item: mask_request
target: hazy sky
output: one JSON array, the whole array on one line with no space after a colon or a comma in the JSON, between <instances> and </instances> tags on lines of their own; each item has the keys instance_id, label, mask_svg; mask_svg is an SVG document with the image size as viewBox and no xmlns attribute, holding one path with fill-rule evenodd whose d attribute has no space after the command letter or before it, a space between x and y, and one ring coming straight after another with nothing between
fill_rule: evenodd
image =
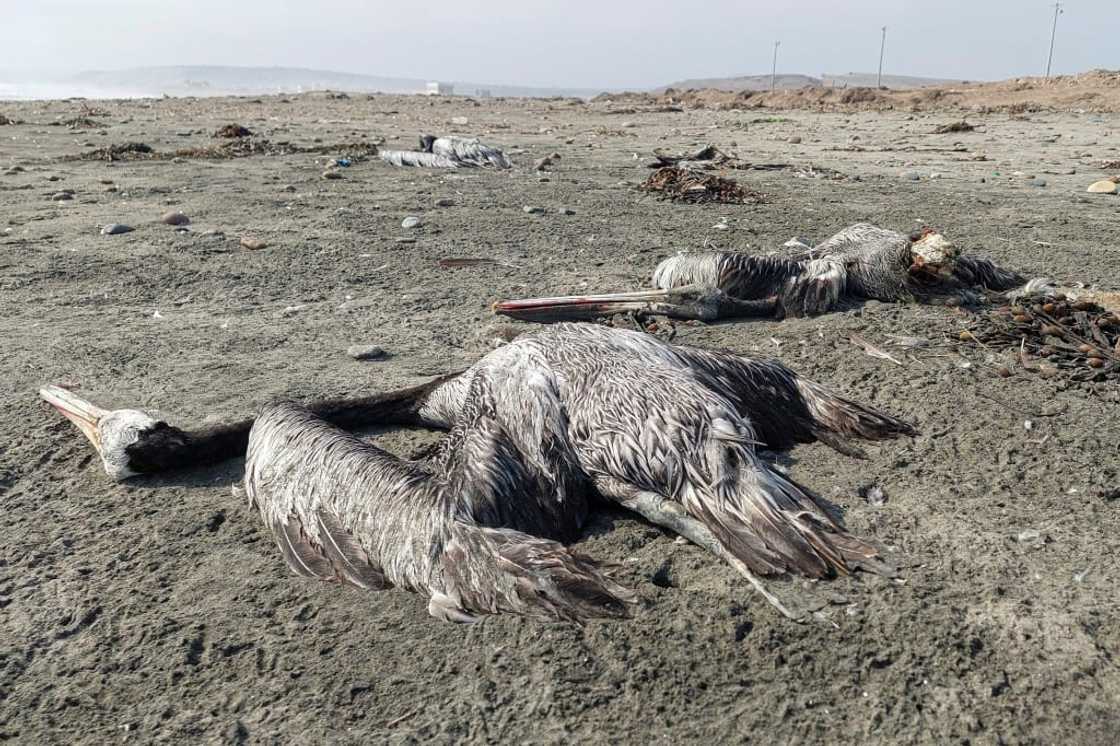
<instances>
[{"instance_id":1,"label":"hazy sky","mask_svg":"<svg viewBox=\"0 0 1120 746\"><path fill-rule=\"evenodd\" d=\"M1053 11L1043 0L809 0L792 2L645 0L553 1L511 0L395 3L347 0L1 0L0 69L71 71L179 64L270 65L320 68L377 75L547 86L610 87L653 86L684 78L769 72L773 41L780 38L779 71L813 74L873 71L877 64L880 26L888 25L885 73L992 80L1044 71ZM1120 0L1068 0L1059 22L1054 68L1059 74L1101 67L1120 68Z\"/></svg>"}]
</instances>

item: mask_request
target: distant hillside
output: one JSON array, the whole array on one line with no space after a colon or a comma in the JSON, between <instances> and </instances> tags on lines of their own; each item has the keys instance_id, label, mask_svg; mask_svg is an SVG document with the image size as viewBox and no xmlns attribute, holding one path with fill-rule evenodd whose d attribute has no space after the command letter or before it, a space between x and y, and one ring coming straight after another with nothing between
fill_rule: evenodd
<instances>
[{"instance_id":1,"label":"distant hillside","mask_svg":"<svg viewBox=\"0 0 1120 746\"><path fill-rule=\"evenodd\" d=\"M330 89L336 91L359 92L414 93L424 92L428 80L416 78L386 77L344 72L281 67L181 66L163 66L104 71L91 71L45 80L20 80L0 81L0 98L33 98L75 96L98 98L172 95L177 96L256 95ZM454 86L454 93L461 95L478 95L481 90L496 96L545 97L562 96L591 97L602 89L565 88L541 88L444 80Z\"/></svg>"},{"instance_id":2,"label":"distant hillside","mask_svg":"<svg viewBox=\"0 0 1120 746\"><path fill-rule=\"evenodd\" d=\"M775 88L779 90L797 89L807 87L839 87L876 86L877 73L847 73L845 74L824 74L819 77L800 74L780 74L776 76ZM771 75L751 75L721 78L688 79L672 83L657 89L657 93L670 88L679 90L698 89L708 89L728 91L761 91L770 90ZM882 81L884 86L894 89L919 88L959 83L963 81L907 76L884 75Z\"/></svg>"}]
</instances>

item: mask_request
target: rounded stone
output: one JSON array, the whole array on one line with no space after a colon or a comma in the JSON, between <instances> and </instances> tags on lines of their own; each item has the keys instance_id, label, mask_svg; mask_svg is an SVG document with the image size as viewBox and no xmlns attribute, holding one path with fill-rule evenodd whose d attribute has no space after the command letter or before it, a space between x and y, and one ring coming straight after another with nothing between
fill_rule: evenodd
<instances>
[{"instance_id":1,"label":"rounded stone","mask_svg":"<svg viewBox=\"0 0 1120 746\"><path fill-rule=\"evenodd\" d=\"M135 229L129 225L123 224L112 223L103 226L100 232L103 235L117 235L127 233L132 231Z\"/></svg>"},{"instance_id":2,"label":"rounded stone","mask_svg":"<svg viewBox=\"0 0 1120 746\"><path fill-rule=\"evenodd\" d=\"M420 218L415 216L408 216L402 221L401 226L402 228L409 229L415 228L420 226L422 222Z\"/></svg>"},{"instance_id":3,"label":"rounded stone","mask_svg":"<svg viewBox=\"0 0 1120 746\"><path fill-rule=\"evenodd\" d=\"M168 211L161 216L160 221L165 224L175 226L187 225L191 222L190 218L180 211Z\"/></svg>"}]
</instances>

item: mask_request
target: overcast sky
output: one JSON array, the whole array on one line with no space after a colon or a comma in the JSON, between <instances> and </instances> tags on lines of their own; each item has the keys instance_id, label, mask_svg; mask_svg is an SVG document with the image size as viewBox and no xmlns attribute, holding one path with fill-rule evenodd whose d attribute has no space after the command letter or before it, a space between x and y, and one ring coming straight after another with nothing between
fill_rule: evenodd
<instances>
[{"instance_id":1,"label":"overcast sky","mask_svg":"<svg viewBox=\"0 0 1120 746\"><path fill-rule=\"evenodd\" d=\"M471 0L398 3L345 0L1 0L0 68L57 72L184 64L251 65L306 67L391 76L528 85L582 87L649 87L689 77L711 77L769 72L773 41L780 38L779 71L813 74L875 71L881 26L888 25L885 73L986 80L1043 73L1054 9L1042 0L815 0L776 2L709 0L549 0ZM1120 68L1120 0L1068 0L1059 22L1053 69L1060 74L1098 67Z\"/></svg>"}]
</instances>

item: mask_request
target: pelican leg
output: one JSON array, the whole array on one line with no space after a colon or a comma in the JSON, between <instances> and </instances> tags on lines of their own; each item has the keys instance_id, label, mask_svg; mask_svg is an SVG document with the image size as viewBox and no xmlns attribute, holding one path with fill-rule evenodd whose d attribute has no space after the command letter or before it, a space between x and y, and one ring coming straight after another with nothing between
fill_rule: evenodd
<instances>
[{"instance_id":1,"label":"pelican leg","mask_svg":"<svg viewBox=\"0 0 1120 746\"><path fill-rule=\"evenodd\" d=\"M799 622L805 621L806 613L792 611L785 603L766 587L765 583L742 562L723 547L705 525L687 514L679 503L652 492L644 491L610 478L596 478L595 486L603 496L640 515L650 522L674 532L696 545L723 559L745 578L771 605L787 618Z\"/></svg>"}]
</instances>

